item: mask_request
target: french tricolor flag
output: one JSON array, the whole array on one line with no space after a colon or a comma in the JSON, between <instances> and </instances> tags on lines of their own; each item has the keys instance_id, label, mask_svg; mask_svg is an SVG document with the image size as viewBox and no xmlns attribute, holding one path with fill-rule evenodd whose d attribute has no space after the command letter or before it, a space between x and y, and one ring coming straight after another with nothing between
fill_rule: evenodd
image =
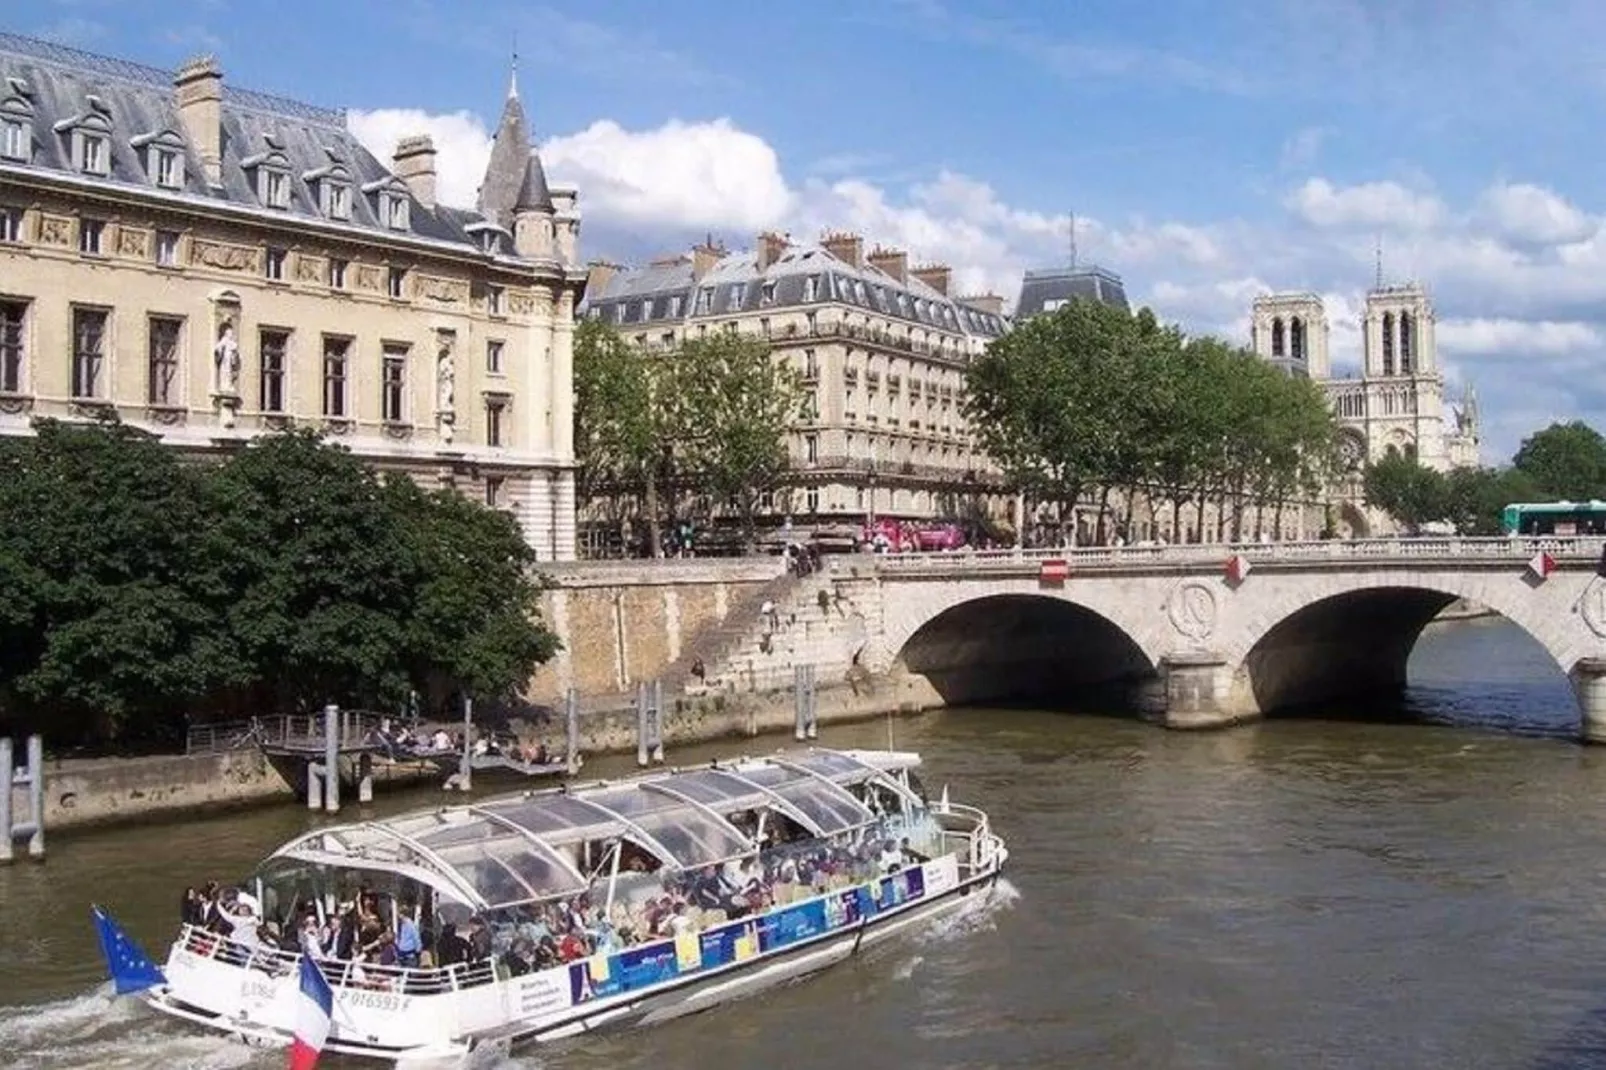
<instances>
[{"instance_id":1,"label":"french tricolor flag","mask_svg":"<svg viewBox=\"0 0 1606 1070\"><path fill-rule=\"evenodd\" d=\"M313 1070L330 1031L333 999L331 989L318 966L310 956L302 955L300 964L298 1006L293 1042L290 1049L289 1070Z\"/></svg>"}]
</instances>

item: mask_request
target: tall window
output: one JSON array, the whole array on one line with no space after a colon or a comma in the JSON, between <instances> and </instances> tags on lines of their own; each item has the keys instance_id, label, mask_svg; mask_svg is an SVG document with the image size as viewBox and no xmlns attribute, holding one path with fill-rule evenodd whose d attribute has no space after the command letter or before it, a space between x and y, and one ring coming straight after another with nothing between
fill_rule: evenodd
<instances>
[{"instance_id":1,"label":"tall window","mask_svg":"<svg viewBox=\"0 0 1606 1070\"><path fill-rule=\"evenodd\" d=\"M259 409L265 413L283 413L286 409L286 381L288 353L290 338L289 331L263 329L259 333Z\"/></svg>"},{"instance_id":2,"label":"tall window","mask_svg":"<svg viewBox=\"0 0 1606 1070\"><path fill-rule=\"evenodd\" d=\"M158 266L169 267L178 267L178 256L180 237L178 233L170 231L157 231L155 245L155 259Z\"/></svg>"},{"instance_id":3,"label":"tall window","mask_svg":"<svg viewBox=\"0 0 1606 1070\"><path fill-rule=\"evenodd\" d=\"M287 208L290 200L290 179L288 174L280 170L264 169L262 173L262 199L267 206L273 208Z\"/></svg>"},{"instance_id":4,"label":"tall window","mask_svg":"<svg viewBox=\"0 0 1606 1070\"><path fill-rule=\"evenodd\" d=\"M492 508L497 508L501 506L505 477L495 476L488 476L485 480L485 506Z\"/></svg>"},{"instance_id":5,"label":"tall window","mask_svg":"<svg viewBox=\"0 0 1606 1070\"><path fill-rule=\"evenodd\" d=\"M1385 312L1382 318L1382 335L1381 339L1382 357L1382 375L1394 375L1395 365L1395 319L1393 313Z\"/></svg>"},{"instance_id":6,"label":"tall window","mask_svg":"<svg viewBox=\"0 0 1606 1070\"><path fill-rule=\"evenodd\" d=\"M382 359L381 401L382 419L390 423L406 423L405 394L408 351L404 346L387 345L384 349Z\"/></svg>"},{"instance_id":7,"label":"tall window","mask_svg":"<svg viewBox=\"0 0 1606 1070\"><path fill-rule=\"evenodd\" d=\"M505 402L498 400L487 401L486 410L486 446L499 447L503 446L504 428Z\"/></svg>"},{"instance_id":8,"label":"tall window","mask_svg":"<svg viewBox=\"0 0 1606 1070\"><path fill-rule=\"evenodd\" d=\"M335 289L344 289L346 284L347 260L331 258L328 262L328 285Z\"/></svg>"},{"instance_id":9,"label":"tall window","mask_svg":"<svg viewBox=\"0 0 1606 1070\"><path fill-rule=\"evenodd\" d=\"M31 153L31 134L27 121L19 117L7 117L0 119L0 156L13 160L27 161Z\"/></svg>"},{"instance_id":10,"label":"tall window","mask_svg":"<svg viewBox=\"0 0 1606 1070\"><path fill-rule=\"evenodd\" d=\"M79 237L79 247L81 253L92 254L100 254L102 250L102 243L104 228L104 223L100 220L84 218L80 220Z\"/></svg>"},{"instance_id":11,"label":"tall window","mask_svg":"<svg viewBox=\"0 0 1606 1070\"><path fill-rule=\"evenodd\" d=\"M806 349L804 352L804 365L803 374L806 379L813 379L817 378L819 373L817 353L814 349Z\"/></svg>"},{"instance_id":12,"label":"tall window","mask_svg":"<svg viewBox=\"0 0 1606 1070\"><path fill-rule=\"evenodd\" d=\"M498 375L503 374L504 341L498 340L488 340L486 347L486 369L489 374Z\"/></svg>"},{"instance_id":13,"label":"tall window","mask_svg":"<svg viewBox=\"0 0 1606 1070\"><path fill-rule=\"evenodd\" d=\"M265 278L271 281L283 281L285 273L286 250L278 248L270 247L265 250L264 270Z\"/></svg>"},{"instance_id":14,"label":"tall window","mask_svg":"<svg viewBox=\"0 0 1606 1070\"><path fill-rule=\"evenodd\" d=\"M342 418L347 417L347 388L351 342L349 338L325 336L323 343L323 377L322 412L325 417Z\"/></svg>"},{"instance_id":15,"label":"tall window","mask_svg":"<svg viewBox=\"0 0 1606 1070\"><path fill-rule=\"evenodd\" d=\"M28 304L18 301L0 301L0 392L14 394L22 393L23 364L25 353L25 333Z\"/></svg>"},{"instance_id":16,"label":"tall window","mask_svg":"<svg viewBox=\"0 0 1606 1070\"><path fill-rule=\"evenodd\" d=\"M1399 361L1401 374L1408 375L1412 373L1412 369L1414 353L1414 340L1413 336L1414 318L1409 312L1401 312L1398 321L1399 343Z\"/></svg>"},{"instance_id":17,"label":"tall window","mask_svg":"<svg viewBox=\"0 0 1606 1070\"><path fill-rule=\"evenodd\" d=\"M389 297L393 299L400 299L404 297L405 290L406 268L390 267L388 271L387 292Z\"/></svg>"},{"instance_id":18,"label":"tall window","mask_svg":"<svg viewBox=\"0 0 1606 1070\"><path fill-rule=\"evenodd\" d=\"M93 174L105 174L107 170L108 140L103 136L85 133L81 135L81 170Z\"/></svg>"},{"instance_id":19,"label":"tall window","mask_svg":"<svg viewBox=\"0 0 1606 1070\"><path fill-rule=\"evenodd\" d=\"M818 448L818 436L811 434L804 437L805 453L805 461L809 464L817 464L819 459Z\"/></svg>"},{"instance_id":20,"label":"tall window","mask_svg":"<svg viewBox=\"0 0 1606 1070\"><path fill-rule=\"evenodd\" d=\"M490 284L487 288L487 313L493 315L504 315L504 287Z\"/></svg>"},{"instance_id":21,"label":"tall window","mask_svg":"<svg viewBox=\"0 0 1606 1070\"><path fill-rule=\"evenodd\" d=\"M179 361L179 348L183 321L169 317L153 317L149 320L148 341L148 384L147 399L150 404L168 406L177 402L176 379Z\"/></svg>"},{"instance_id":22,"label":"tall window","mask_svg":"<svg viewBox=\"0 0 1606 1070\"><path fill-rule=\"evenodd\" d=\"M155 162L155 180L158 185L167 188L178 188L181 184L180 157L175 150L158 148L154 150Z\"/></svg>"},{"instance_id":23,"label":"tall window","mask_svg":"<svg viewBox=\"0 0 1606 1070\"><path fill-rule=\"evenodd\" d=\"M102 381L102 373L109 313L101 309L75 308L72 313L73 333L72 396L81 399L98 399Z\"/></svg>"},{"instance_id":24,"label":"tall window","mask_svg":"<svg viewBox=\"0 0 1606 1070\"><path fill-rule=\"evenodd\" d=\"M16 243L22 241L22 230L23 214L21 209L9 207L0 206L0 242Z\"/></svg>"},{"instance_id":25,"label":"tall window","mask_svg":"<svg viewBox=\"0 0 1606 1070\"><path fill-rule=\"evenodd\" d=\"M1293 318L1289 322L1289 333L1290 355L1293 360L1302 361L1306 360L1305 333L1305 325L1303 319Z\"/></svg>"}]
</instances>

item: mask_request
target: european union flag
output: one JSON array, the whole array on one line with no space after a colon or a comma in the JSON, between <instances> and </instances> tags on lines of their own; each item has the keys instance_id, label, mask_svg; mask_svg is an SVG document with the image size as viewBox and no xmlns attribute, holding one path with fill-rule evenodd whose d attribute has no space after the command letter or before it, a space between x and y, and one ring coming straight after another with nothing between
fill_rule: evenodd
<instances>
[{"instance_id":1,"label":"european union flag","mask_svg":"<svg viewBox=\"0 0 1606 1070\"><path fill-rule=\"evenodd\" d=\"M121 927L98 906L91 906L102 951L118 995L128 994L166 983L166 978L161 970L134 942Z\"/></svg>"}]
</instances>

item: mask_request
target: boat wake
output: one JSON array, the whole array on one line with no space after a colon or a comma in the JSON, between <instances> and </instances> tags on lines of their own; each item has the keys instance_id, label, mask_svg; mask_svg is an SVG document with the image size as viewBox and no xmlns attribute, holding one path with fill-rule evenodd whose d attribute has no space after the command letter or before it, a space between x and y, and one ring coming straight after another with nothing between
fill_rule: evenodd
<instances>
[{"instance_id":1,"label":"boat wake","mask_svg":"<svg viewBox=\"0 0 1606 1070\"><path fill-rule=\"evenodd\" d=\"M75 998L40 1005L0 1008L0 1051L6 1052L5 1065L13 1070L142 1070L155 1065L177 1070L233 1070L250 1066L264 1055L221 1036L198 1034L155 1014L134 998L114 998L109 982L90 992ZM260 1065L277 1066L277 1060L270 1059Z\"/></svg>"}]
</instances>

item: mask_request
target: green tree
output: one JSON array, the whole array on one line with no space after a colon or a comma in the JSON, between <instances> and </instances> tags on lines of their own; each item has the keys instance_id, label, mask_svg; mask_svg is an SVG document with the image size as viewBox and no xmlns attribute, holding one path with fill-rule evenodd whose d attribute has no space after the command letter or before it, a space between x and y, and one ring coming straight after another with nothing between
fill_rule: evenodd
<instances>
[{"instance_id":1,"label":"green tree","mask_svg":"<svg viewBox=\"0 0 1606 1070\"><path fill-rule=\"evenodd\" d=\"M200 479L152 436L115 422L82 427L40 419L33 438L8 440L0 452L0 580L7 588L0 620L5 646L0 658L0 690L14 719L59 739L160 741L180 734L185 708L241 671L222 618L223 594L209 550L209 519Z\"/></svg>"},{"instance_id":2,"label":"green tree","mask_svg":"<svg viewBox=\"0 0 1606 1070\"><path fill-rule=\"evenodd\" d=\"M1367 467L1364 473L1365 496L1368 504L1387 513L1412 533L1418 533L1424 524L1445 520L1451 511L1451 503L1444 475L1419 463L1415 458L1391 451L1388 455Z\"/></svg>"},{"instance_id":3,"label":"green tree","mask_svg":"<svg viewBox=\"0 0 1606 1070\"><path fill-rule=\"evenodd\" d=\"M681 474L720 503L732 502L740 520L748 550L756 545L756 516L761 496L780 487L790 468L786 436L796 422L813 416L804 412L805 398L799 375L790 365L774 359L766 342L754 336L723 332L687 342L664 363L659 406L668 413Z\"/></svg>"},{"instance_id":4,"label":"green tree","mask_svg":"<svg viewBox=\"0 0 1606 1070\"><path fill-rule=\"evenodd\" d=\"M559 640L541 623L539 599L545 584L536 571L536 555L509 514L482 506L450 490L425 491L404 476L386 480L386 504L403 534L408 553L407 568L412 573L411 604L405 616L404 659L410 684L437 706L453 693L467 693L480 701L512 700L527 684L536 667L558 652Z\"/></svg>"},{"instance_id":5,"label":"green tree","mask_svg":"<svg viewBox=\"0 0 1606 1070\"><path fill-rule=\"evenodd\" d=\"M1525 439L1513 459L1513 465L1532 479L1542 496L1577 501L1606 499L1606 438L1586 423L1577 420L1566 423L1555 423Z\"/></svg>"},{"instance_id":6,"label":"green tree","mask_svg":"<svg viewBox=\"0 0 1606 1070\"><path fill-rule=\"evenodd\" d=\"M1446 518L1460 534L1470 536L1497 536L1503 533L1501 514L1506 505L1543 497L1543 493L1526 473L1519 469L1509 467L1504 469L1484 468L1456 468L1445 474Z\"/></svg>"},{"instance_id":7,"label":"green tree","mask_svg":"<svg viewBox=\"0 0 1606 1070\"><path fill-rule=\"evenodd\" d=\"M654 556L660 547L660 499L667 475L665 456L673 451L663 409L656 402L662 361L631 346L613 327L597 319L585 318L577 328L574 357L575 443L578 466L577 495L582 503L604 505L617 521L629 520L639 510L648 522Z\"/></svg>"}]
</instances>

